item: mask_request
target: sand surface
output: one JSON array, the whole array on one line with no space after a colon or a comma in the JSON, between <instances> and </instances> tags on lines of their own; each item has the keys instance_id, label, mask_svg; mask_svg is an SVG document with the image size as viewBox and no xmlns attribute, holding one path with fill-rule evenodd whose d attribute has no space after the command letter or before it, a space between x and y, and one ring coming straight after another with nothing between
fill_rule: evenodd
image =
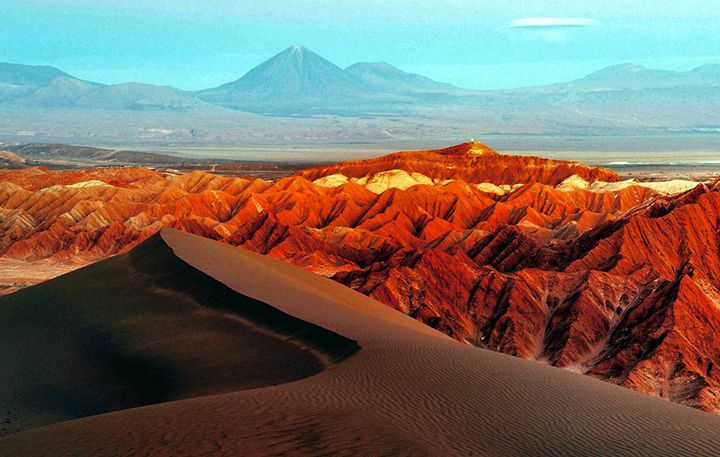
<instances>
[{"instance_id":1,"label":"sand surface","mask_svg":"<svg viewBox=\"0 0 720 457\"><path fill-rule=\"evenodd\" d=\"M589 182L578 176L574 175L564 180L560 185L556 186L556 188L563 191L572 192L580 189L598 193L611 192L619 192L630 187L635 186L643 187L651 189L661 195L674 195L688 191L703 183L692 180L672 179L664 181L656 181L644 182L631 179L615 182L605 182L601 181Z\"/></svg>"},{"instance_id":2,"label":"sand surface","mask_svg":"<svg viewBox=\"0 0 720 457\"><path fill-rule=\"evenodd\" d=\"M0 299L0 345L5 355L0 360L0 403L4 415L0 435L64 420L154 403L278 384L313 375L358 349L355 342L283 313L272 307L237 293L179 260L157 235L129 254L110 259Z\"/></svg>"},{"instance_id":3,"label":"sand surface","mask_svg":"<svg viewBox=\"0 0 720 457\"><path fill-rule=\"evenodd\" d=\"M43 306L25 312L24 331L32 331L43 315L60 328L46 324L38 341L86 334L82 329L65 326L67 314L57 316L58 302L46 298L65 293L95 294L96 306L105 306L107 298L122 291L112 288L113 281L130 281L133 286L113 308L130 320L138 310L134 293L146 294L159 277L167 276L167 300L195 300L195 306L216 309L213 287L227 286L220 295L245 296L244 300L229 302L221 309L235 313L249 301L272 315L271 307L285 319L298 318L304 328L326 329L322 336L306 338L321 368L313 376L295 376L298 381L123 410L27 430L0 439L0 456L127 455L178 456L203 455L479 455L483 456L636 455L668 456L689 455L717 455L720 451L720 418L562 370L463 345L408 317L336 283L293 266L206 239L166 229L139 247L154 262L174 264L184 272L179 282L161 268L145 270L143 278L131 271L115 270L113 277L103 268L121 256L25 290L39 301L24 301L25 307ZM13 358L28 356L27 349L15 343ZM244 352L252 353L261 341L247 340ZM176 330L191 332L197 324L185 322ZM88 289L91 278L108 286ZM135 329L127 328L124 338L136 338ZM273 342L283 351L293 352L292 348ZM64 360L58 360L59 371L67 370ZM82 307L76 311L84 316L92 311ZM180 356L168 349L167 360ZM86 275L87 283L78 282L78 275ZM332 353L339 341L344 350ZM191 285L202 278L210 283ZM260 322L267 327L275 318ZM260 364L251 369L266 370Z\"/></svg>"}]
</instances>

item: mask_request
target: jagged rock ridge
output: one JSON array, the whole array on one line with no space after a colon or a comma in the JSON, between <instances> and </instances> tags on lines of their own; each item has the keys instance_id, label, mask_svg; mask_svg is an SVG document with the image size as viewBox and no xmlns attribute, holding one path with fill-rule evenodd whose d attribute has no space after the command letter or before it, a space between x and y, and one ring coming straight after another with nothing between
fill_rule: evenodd
<instances>
[{"instance_id":1,"label":"jagged rock ridge","mask_svg":"<svg viewBox=\"0 0 720 457\"><path fill-rule=\"evenodd\" d=\"M217 176L199 171L183 175L165 175L144 169L104 169L75 172L53 172L37 169L3 172L0 182L0 263L14 266L75 266L125 251L164 226L174 227L275 257L330 277L468 343L578 371L641 391L710 411L718 411L720 344L714 325L720 318L720 182L659 184L623 182L612 171L564 161L502 155L476 142L441 150L401 152L375 159L307 170L275 182Z\"/></svg>"}]
</instances>

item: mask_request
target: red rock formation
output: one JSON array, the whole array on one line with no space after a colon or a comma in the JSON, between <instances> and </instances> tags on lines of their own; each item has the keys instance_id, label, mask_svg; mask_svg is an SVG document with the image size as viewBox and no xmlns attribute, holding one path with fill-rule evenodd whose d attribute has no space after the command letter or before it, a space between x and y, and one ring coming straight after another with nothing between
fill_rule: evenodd
<instances>
[{"instance_id":1,"label":"red rock formation","mask_svg":"<svg viewBox=\"0 0 720 457\"><path fill-rule=\"evenodd\" d=\"M267 254L330 277L468 343L574 370L645 392L710 411L720 411L720 337L716 329L720 314L720 181L673 195L660 194L657 188L621 182L612 171L564 161L500 155L475 142L438 151L402 152L381 158L312 169L275 182L225 177L199 172L174 177L142 169L106 169L66 172L32 169L0 173L0 263L8 266L5 282L35 274L37 279L127 250L163 226L171 226Z\"/></svg>"},{"instance_id":2,"label":"red rock formation","mask_svg":"<svg viewBox=\"0 0 720 457\"><path fill-rule=\"evenodd\" d=\"M340 163L335 165L319 167L299 172L298 175L313 180L334 174L342 174L349 177L359 178L380 172L395 169L421 173L434 179L459 179L469 183L490 182L496 184L540 183L552 185L556 185L572 175L577 175L588 181L603 181L612 182L621 180L614 172L606 168L590 167L574 162L533 157L502 155L480 143L470 142L439 150L399 152L373 159Z\"/></svg>"}]
</instances>

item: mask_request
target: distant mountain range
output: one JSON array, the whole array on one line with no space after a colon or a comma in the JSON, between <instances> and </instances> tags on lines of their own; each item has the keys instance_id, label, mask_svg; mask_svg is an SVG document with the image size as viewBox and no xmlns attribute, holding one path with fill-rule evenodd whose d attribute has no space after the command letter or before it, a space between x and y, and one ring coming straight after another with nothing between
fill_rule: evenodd
<instances>
[{"instance_id":1,"label":"distant mountain range","mask_svg":"<svg viewBox=\"0 0 720 457\"><path fill-rule=\"evenodd\" d=\"M202 131L204 126L219 125L219 119L235 119L228 110L272 116L296 117L335 115L360 118L393 116L405 119L424 119L436 125L483 125L488 132L571 133L576 134L595 132L674 131L720 132L720 65L704 65L685 72L654 70L631 64L623 64L609 67L575 81L535 87L487 91L463 89L419 75L405 72L387 63L356 63L344 69L302 46L293 46L254 68L238 80L214 88L190 92L169 87L138 83L108 85L81 80L53 67L0 64L0 109L17 113L25 109L62 108L64 117L81 112L86 123L91 110L157 113L203 113L203 121L164 117L166 126ZM393 134L393 129L386 126L377 126L375 135ZM121 136L125 133L100 133L93 130L89 135ZM418 127L404 126L406 132Z\"/></svg>"},{"instance_id":2,"label":"distant mountain range","mask_svg":"<svg viewBox=\"0 0 720 457\"><path fill-rule=\"evenodd\" d=\"M448 103L455 97L474 92L457 88L449 84L437 82L423 76L404 72L386 63L357 63L344 70L303 46L293 46L251 70L240 79L214 88L193 92L186 92L169 87L137 83L107 85L81 80L53 67L0 64L0 104L21 107L70 108L187 111L208 108L212 105L243 111L274 115L313 114L337 114L348 115L380 113L389 114L406 111L409 106L420 104L432 104L442 101Z\"/></svg>"},{"instance_id":3,"label":"distant mountain range","mask_svg":"<svg viewBox=\"0 0 720 457\"><path fill-rule=\"evenodd\" d=\"M108 109L113 110L161 110L186 111L205 105L202 101L177 89L169 87L137 83L131 83L108 85L81 80L53 67L0 63L0 104L24 107Z\"/></svg>"}]
</instances>

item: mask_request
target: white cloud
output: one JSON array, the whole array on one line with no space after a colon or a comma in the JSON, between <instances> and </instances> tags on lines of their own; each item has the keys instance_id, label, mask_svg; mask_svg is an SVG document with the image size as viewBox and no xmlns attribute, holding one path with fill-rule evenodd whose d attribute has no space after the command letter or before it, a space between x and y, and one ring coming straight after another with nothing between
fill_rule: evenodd
<instances>
[{"instance_id":1,"label":"white cloud","mask_svg":"<svg viewBox=\"0 0 720 457\"><path fill-rule=\"evenodd\" d=\"M548 17L536 17L532 18L522 18L511 21L509 28L561 28L584 27L589 27L598 25L598 21L587 18L570 18Z\"/></svg>"}]
</instances>

